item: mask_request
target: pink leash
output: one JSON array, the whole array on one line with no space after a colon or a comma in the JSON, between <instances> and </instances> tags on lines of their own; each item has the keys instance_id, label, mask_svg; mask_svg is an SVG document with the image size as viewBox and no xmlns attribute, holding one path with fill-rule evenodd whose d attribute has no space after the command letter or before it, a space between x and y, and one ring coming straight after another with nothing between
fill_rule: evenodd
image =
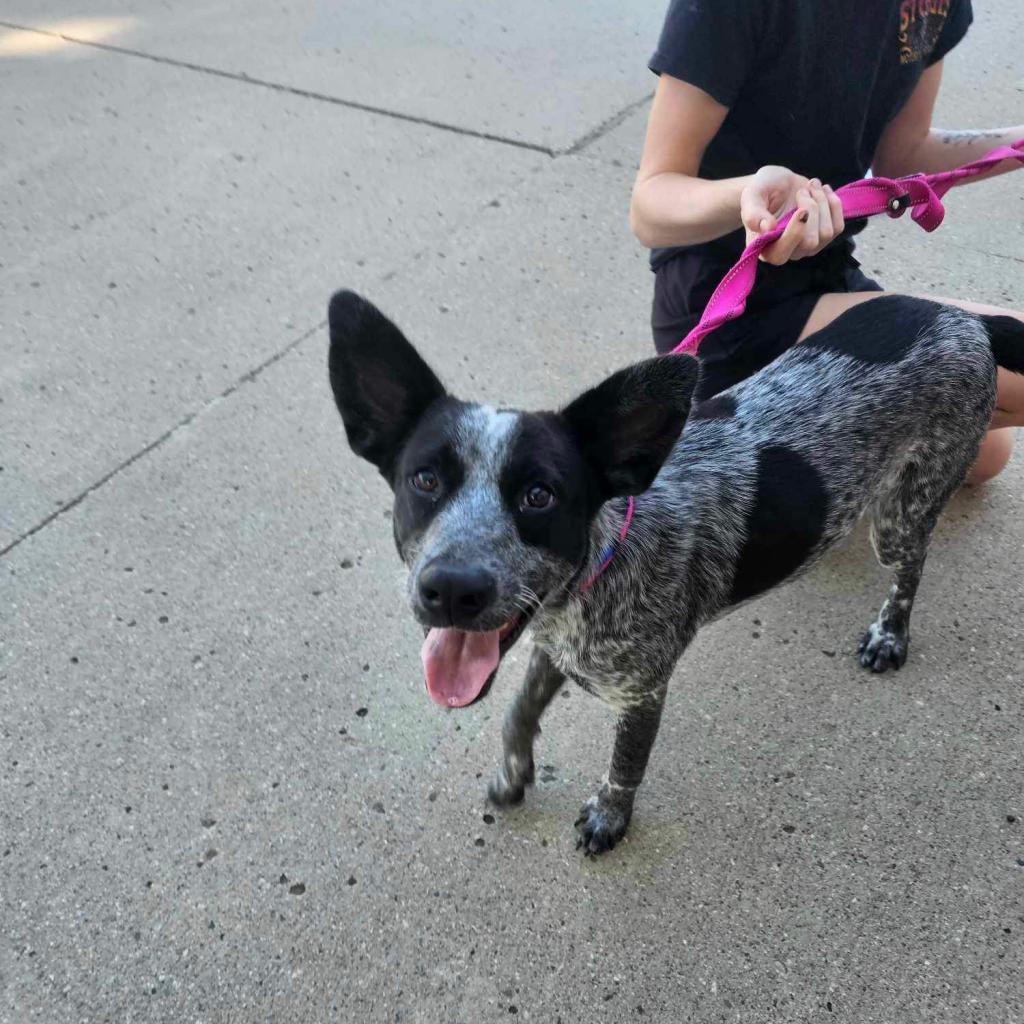
<instances>
[{"instance_id":1,"label":"pink leash","mask_svg":"<svg viewBox=\"0 0 1024 1024\"><path fill-rule=\"evenodd\" d=\"M928 232L934 231L943 221L945 211L941 198L949 189L972 179L1006 159L1017 159L1024 165L1024 138L1010 145L996 148L978 160L955 169L929 175L917 174L894 179L876 177L853 182L836 190L842 202L844 217L854 219L886 213L895 218L901 216L908 207L912 209L912 219ZM746 301L754 285L760 252L780 238L796 210L785 215L775 228L758 236L747 246L739 260L723 278L706 306L699 322L670 354L695 354L703 338L726 322L737 318L744 312Z\"/></svg>"},{"instance_id":2,"label":"pink leash","mask_svg":"<svg viewBox=\"0 0 1024 1024\"><path fill-rule=\"evenodd\" d=\"M855 181L835 191L841 200L845 219L856 219L885 213L894 218L901 217L907 208L912 208L912 219L928 232L934 231L943 222L945 211L941 198L952 187L971 180L1006 159L1017 159L1024 167L1024 138L1010 145L996 148L978 160L954 169L929 175L917 174L894 179L877 177ZM738 318L744 312L747 299L754 285L760 253L780 237L796 210L785 215L775 228L758 236L747 246L739 260L723 278L706 306L699 322L670 353L695 355L702 339L728 321ZM635 497L628 498L627 511L616 542L606 547L596 571L579 586L581 594L589 590L610 564L627 536L635 508Z\"/></svg>"}]
</instances>

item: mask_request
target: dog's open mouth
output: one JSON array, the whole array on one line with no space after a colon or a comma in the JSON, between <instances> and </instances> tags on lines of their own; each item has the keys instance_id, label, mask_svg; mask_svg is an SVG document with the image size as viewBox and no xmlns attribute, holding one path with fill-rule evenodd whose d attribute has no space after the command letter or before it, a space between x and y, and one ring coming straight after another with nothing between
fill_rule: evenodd
<instances>
[{"instance_id":1,"label":"dog's open mouth","mask_svg":"<svg viewBox=\"0 0 1024 1024\"><path fill-rule=\"evenodd\" d=\"M502 658L520 636L537 608L533 608L526 612L520 612L498 629L484 632L459 630L454 628L431 628L427 634L421 652L427 691L432 700L443 707L465 707L480 698L492 681Z\"/></svg>"}]
</instances>

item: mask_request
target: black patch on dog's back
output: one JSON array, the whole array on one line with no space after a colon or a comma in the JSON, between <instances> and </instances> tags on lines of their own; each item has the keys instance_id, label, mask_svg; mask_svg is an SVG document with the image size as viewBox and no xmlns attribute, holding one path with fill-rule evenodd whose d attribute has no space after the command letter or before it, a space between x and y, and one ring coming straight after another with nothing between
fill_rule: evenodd
<instances>
[{"instance_id":1,"label":"black patch on dog's back","mask_svg":"<svg viewBox=\"0 0 1024 1024\"><path fill-rule=\"evenodd\" d=\"M721 394L693 405L689 418L690 421L709 420L723 420L733 418L737 412L737 403L734 397L728 394Z\"/></svg>"},{"instance_id":2,"label":"black patch on dog's back","mask_svg":"<svg viewBox=\"0 0 1024 1024\"><path fill-rule=\"evenodd\" d=\"M982 315L981 317L989 334L993 355L998 366L1016 373L1024 373L1024 322L1014 317L1003 315Z\"/></svg>"},{"instance_id":3,"label":"black patch on dog's back","mask_svg":"<svg viewBox=\"0 0 1024 1024\"><path fill-rule=\"evenodd\" d=\"M747 519L746 540L738 558L729 603L737 603L769 590L795 572L809 557L822 538L828 510L827 492L819 473L799 454L786 446L775 445L762 448L758 455L756 494Z\"/></svg>"},{"instance_id":4,"label":"black patch on dog's back","mask_svg":"<svg viewBox=\"0 0 1024 1024\"><path fill-rule=\"evenodd\" d=\"M793 351L826 351L848 356L869 364L889 364L901 361L914 346L920 333L930 327L943 307L935 302L903 295L886 295L862 303L852 308L821 330L811 335Z\"/></svg>"}]
</instances>

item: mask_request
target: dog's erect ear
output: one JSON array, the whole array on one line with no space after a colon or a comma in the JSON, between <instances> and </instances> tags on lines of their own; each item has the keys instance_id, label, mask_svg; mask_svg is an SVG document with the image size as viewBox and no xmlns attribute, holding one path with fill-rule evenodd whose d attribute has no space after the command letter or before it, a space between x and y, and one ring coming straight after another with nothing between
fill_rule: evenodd
<instances>
[{"instance_id":1,"label":"dog's erect ear","mask_svg":"<svg viewBox=\"0 0 1024 1024\"><path fill-rule=\"evenodd\" d=\"M679 436L686 421L698 375L698 363L694 358L679 355L653 358L619 371L572 402L563 412L591 469L595 472L603 498L640 493L650 486Z\"/></svg>"},{"instance_id":2,"label":"dog's erect ear","mask_svg":"<svg viewBox=\"0 0 1024 1024\"><path fill-rule=\"evenodd\" d=\"M444 387L399 329L368 301L351 291L339 291L332 296L329 306L330 349L329 354L330 380L336 404L343 420L349 443L354 452L377 466L388 479L404 442L429 406L445 394Z\"/></svg>"}]
</instances>

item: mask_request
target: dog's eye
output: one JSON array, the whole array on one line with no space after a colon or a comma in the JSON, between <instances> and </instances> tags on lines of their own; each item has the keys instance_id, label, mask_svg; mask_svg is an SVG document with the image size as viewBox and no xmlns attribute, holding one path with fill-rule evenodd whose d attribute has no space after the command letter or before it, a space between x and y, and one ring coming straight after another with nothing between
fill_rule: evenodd
<instances>
[{"instance_id":1,"label":"dog's eye","mask_svg":"<svg viewBox=\"0 0 1024 1024\"><path fill-rule=\"evenodd\" d=\"M436 474L430 469L420 469L411 476L411 483L414 488L422 493L429 494L436 492L439 486L439 480Z\"/></svg>"},{"instance_id":2,"label":"dog's eye","mask_svg":"<svg viewBox=\"0 0 1024 1024\"><path fill-rule=\"evenodd\" d=\"M553 492L543 484L533 484L526 489L520 507L524 510L543 511L548 509L554 504L555 498Z\"/></svg>"}]
</instances>

